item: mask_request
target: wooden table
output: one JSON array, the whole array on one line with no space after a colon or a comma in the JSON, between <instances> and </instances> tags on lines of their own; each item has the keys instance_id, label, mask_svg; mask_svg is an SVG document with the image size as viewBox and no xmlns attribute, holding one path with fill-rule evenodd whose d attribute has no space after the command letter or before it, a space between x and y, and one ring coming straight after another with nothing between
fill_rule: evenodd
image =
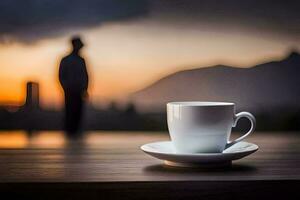
<instances>
[{"instance_id":1,"label":"wooden table","mask_svg":"<svg viewBox=\"0 0 300 200\"><path fill-rule=\"evenodd\" d=\"M39 132L28 135L20 130L19 132L0 132L0 194L26 199L153 199L157 198L164 199L198 199L202 197L206 199L270 199L275 197L288 199L300 197L300 133L290 133L286 132L270 133L257 132L248 138L248 141L258 144L260 148L255 154L234 162L231 168L208 170L175 168L164 166L161 161L151 157L140 151L139 146L145 143L169 139L167 133L133 132L87 132L82 139L67 139L62 132Z\"/></svg>"}]
</instances>

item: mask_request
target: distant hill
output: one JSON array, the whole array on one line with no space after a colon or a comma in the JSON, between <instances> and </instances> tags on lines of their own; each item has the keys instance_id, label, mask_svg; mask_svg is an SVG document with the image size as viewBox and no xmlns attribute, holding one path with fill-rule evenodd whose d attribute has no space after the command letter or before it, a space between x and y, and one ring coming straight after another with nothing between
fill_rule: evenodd
<instances>
[{"instance_id":1,"label":"distant hill","mask_svg":"<svg viewBox=\"0 0 300 200\"><path fill-rule=\"evenodd\" d=\"M248 110L254 112L266 112L270 113L274 110L285 109L293 110L300 109L300 56L298 52L292 52L284 59L280 61L275 61L262 64L248 68L239 68L228 66L220 65L176 72L161 79L149 86L133 94L132 98L137 107L145 111L164 111L166 103L170 101L186 101L190 100L197 101L227 101L237 103L238 110Z\"/></svg>"}]
</instances>

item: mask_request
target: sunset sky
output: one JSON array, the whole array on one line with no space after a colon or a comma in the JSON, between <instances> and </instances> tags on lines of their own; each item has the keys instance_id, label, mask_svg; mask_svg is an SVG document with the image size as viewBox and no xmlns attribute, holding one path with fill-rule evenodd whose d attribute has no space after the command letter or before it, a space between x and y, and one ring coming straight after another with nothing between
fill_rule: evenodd
<instances>
[{"instance_id":1,"label":"sunset sky","mask_svg":"<svg viewBox=\"0 0 300 200\"><path fill-rule=\"evenodd\" d=\"M121 0L103 1L75 1L71 6L65 1L51 1L46 0L42 3L32 0L25 3L5 0L0 3L0 80L0 103L16 103L24 101L26 81L31 80L40 82L42 104L48 106L59 106L62 102L60 86L57 79L59 59L70 51L69 38L75 34L81 35L86 46L82 53L86 59L91 80L90 95L92 101L96 103L123 99L129 94L146 86L156 80L166 75L183 69L214 65L219 63L241 67L248 67L261 62L283 58L291 49L300 49L299 5L298 1L285 1L274 3L270 1L246 1L228 0L224 6L218 1L211 0L201 1L182 1L170 0L158 1L128 0L126 4Z\"/></svg>"}]
</instances>

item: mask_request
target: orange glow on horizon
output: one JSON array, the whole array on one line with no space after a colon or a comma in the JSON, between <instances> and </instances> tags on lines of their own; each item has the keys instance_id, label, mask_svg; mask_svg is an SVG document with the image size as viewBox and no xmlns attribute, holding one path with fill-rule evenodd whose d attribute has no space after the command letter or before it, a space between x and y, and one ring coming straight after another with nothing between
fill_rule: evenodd
<instances>
[{"instance_id":1,"label":"orange glow on horizon","mask_svg":"<svg viewBox=\"0 0 300 200\"><path fill-rule=\"evenodd\" d=\"M279 40L268 35L260 35L256 33L226 31L195 29L195 27L180 29L169 27L159 27L154 24L147 24L147 22L140 21L135 23L111 24L105 24L100 27L81 31L86 46L82 53L86 59L91 81L89 92L91 100L95 102L126 99L128 94L141 89L168 74L174 73L175 71L219 64L224 64L241 67L247 67L272 59L283 58L291 46L300 48L300 41L293 41L285 38ZM61 107L63 100L63 94L58 81L58 67L60 59L69 52L70 47L68 43L70 34L61 37L42 40L32 44L13 43L9 44L0 44L0 103L11 102L15 104L22 104L25 99L25 81L35 81L40 83L41 106Z\"/></svg>"}]
</instances>

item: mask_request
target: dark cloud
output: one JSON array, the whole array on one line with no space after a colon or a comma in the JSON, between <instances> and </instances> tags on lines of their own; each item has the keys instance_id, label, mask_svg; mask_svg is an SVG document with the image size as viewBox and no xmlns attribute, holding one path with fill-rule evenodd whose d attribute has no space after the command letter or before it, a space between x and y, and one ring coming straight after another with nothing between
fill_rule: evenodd
<instances>
[{"instance_id":1,"label":"dark cloud","mask_svg":"<svg viewBox=\"0 0 300 200\"><path fill-rule=\"evenodd\" d=\"M217 0L152 0L152 8L153 16L159 16L161 23L164 20L169 23L180 23L182 22L189 23L195 26L202 24L216 25L222 28L229 28L233 26L242 28L251 29L255 31L270 32L276 34L283 34L287 36L296 37L299 39L300 33L300 0Z\"/></svg>"},{"instance_id":2,"label":"dark cloud","mask_svg":"<svg viewBox=\"0 0 300 200\"><path fill-rule=\"evenodd\" d=\"M186 23L193 26L202 25L211 25L219 27L223 29L234 27L246 28L258 31L284 35L288 37L299 38L300 34L300 0L292 0L219 0L68 0L0 0L0 41L6 41L7 39L25 41L34 41L46 37L58 36L66 32L79 28L87 28L97 26L105 22L120 22L126 20L130 20L142 17L148 17L156 22L171 25L178 23Z\"/></svg>"},{"instance_id":3,"label":"dark cloud","mask_svg":"<svg viewBox=\"0 0 300 200\"><path fill-rule=\"evenodd\" d=\"M146 0L64 0L0 0L0 40L18 40L30 42L45 37L56 36L76 28L84 28L97 26L104 22L128 20L139 17L146 16L148 7Z\"/></svg>"}]
</instances>

